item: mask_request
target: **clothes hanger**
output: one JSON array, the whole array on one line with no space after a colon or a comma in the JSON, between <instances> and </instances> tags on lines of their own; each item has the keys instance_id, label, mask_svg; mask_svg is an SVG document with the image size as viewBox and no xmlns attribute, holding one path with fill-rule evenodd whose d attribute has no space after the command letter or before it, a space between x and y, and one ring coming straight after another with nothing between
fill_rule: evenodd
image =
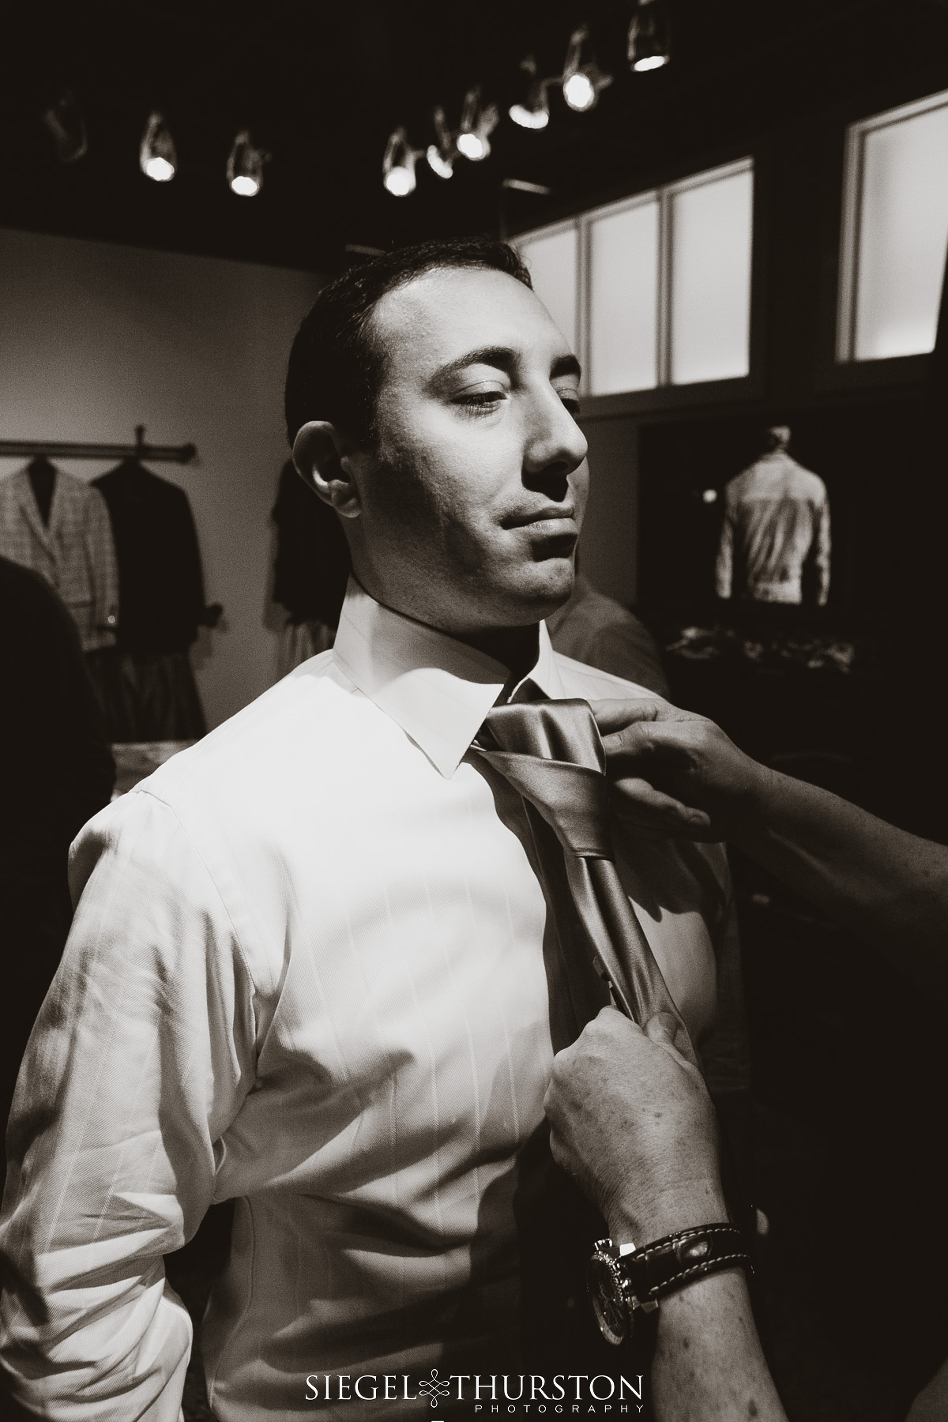
<instances>
[{"instance_id":1,"label":"clothes hanger","mask_svg":"<svg viewBox=\"0 0 948 1422\"><path fill-rule=\"evenodd\" d=\"M116 472L131 476L138 476L149 473L143 461L145 425L136 425L135 430L135 440L134 453L127 454L118 466Z\"/></svg>"},{"instance_id":2,"label":"clothes hanger","mask_svg":"<svg viewBox=\"0 0 948 1422\"><path fill-rule=\"evenodd\" d=\"M40 452L31 459L27 467L27 471L36 504L44 524L48 526L58 471L45 454Z\"/></svg>"}]
</instances>

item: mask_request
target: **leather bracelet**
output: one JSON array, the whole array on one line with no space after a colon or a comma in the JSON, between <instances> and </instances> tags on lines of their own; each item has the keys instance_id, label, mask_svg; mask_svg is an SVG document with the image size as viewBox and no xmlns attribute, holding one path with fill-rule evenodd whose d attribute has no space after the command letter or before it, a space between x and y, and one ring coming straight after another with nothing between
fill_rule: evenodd
<instances>
[{"instance_id":1,"label":"leather bracelet","mask_svg":"<svg viewBox=\"0 0 948 1422\"><path fill-rule=\"evenodd\" d=\"M630 1277L636 1296L641 1303L660 1299L701 1277L729 1268L742 1267L753 1273L752 1261L743 1232L730 1224L719 1223L695 1227L657 1240L620 1260Z\"/></svg>"},{"instance_id":2,"label":"leather bracelet","mask_svg":"<svg viewBox=\"0 0 948 1422\"><path fill-rule=\"evenodd\" d=\"M753 1272L752 1262L743 1233L730 1224L715 1223L685 1230L659 1239L640 1249L632 1243L617 1245L610 1238L597 1241L587 1276L590 1295L599 1328L608 1342L618 1345L631 1333L636 1311L648 1313L657 1309L661 1299L712 1273L737 1267Z\"/></svg>"}]
</instances>

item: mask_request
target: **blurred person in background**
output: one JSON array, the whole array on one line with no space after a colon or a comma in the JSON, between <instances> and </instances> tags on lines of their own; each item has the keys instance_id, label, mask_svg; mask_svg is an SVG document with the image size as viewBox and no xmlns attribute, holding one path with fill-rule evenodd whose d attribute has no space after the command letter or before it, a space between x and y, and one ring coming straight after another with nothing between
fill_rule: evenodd
<instances>
[{"instance_id":1,"label":"blurred person in background","mask_svg":"<svg viewBox=\"0 0 948 1422\"><path fill-rule=\"evenodd\" d=\"M0 995L0 1113L5 1127L19 1064L35 1018L58 965L71 920L67 875L67 849L85 822L110 801L116 771L74 620L56 592L41 575L0 557L0 641L5 684L0 704L0 920L3 942L3 991Z\"/></svg>"},{"instance_id":2,"label":"blurred person in background","mask_svg":"<svg viewBox=\"0 0 948 1422\"><path fill-rule=\"evenodd\" d=\"M658 647L642 621L617 600L598 591L580 569L578 556L573 592L567 602L547 617L546 623L554 650L573 659L641 686L663 697L670 694Z\"/></svg>"}]
</instances>

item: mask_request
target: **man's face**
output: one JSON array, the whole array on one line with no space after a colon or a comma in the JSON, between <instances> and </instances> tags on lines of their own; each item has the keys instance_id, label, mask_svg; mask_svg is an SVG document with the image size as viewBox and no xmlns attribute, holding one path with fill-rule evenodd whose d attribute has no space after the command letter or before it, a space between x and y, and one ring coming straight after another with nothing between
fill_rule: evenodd
<instances>
[{"instance_id":1,"label":"man's face","mask_svg":"<svg viewBox=\"0 0 948 1422\"><path fill-rule=\"evenodd\" d=\"M550 613L568 597L573 583L573 558L587 496L586 441L576 422L579 367L567 344L536 296L511 276L483 269L447 269L430 272L387 294L372 313L373 334L387 354L378 405L378 445L351 458L361 503L361 550L356 570L377 597L398 610L455 634L526 625Z\"/></svg>"}]
</instances>

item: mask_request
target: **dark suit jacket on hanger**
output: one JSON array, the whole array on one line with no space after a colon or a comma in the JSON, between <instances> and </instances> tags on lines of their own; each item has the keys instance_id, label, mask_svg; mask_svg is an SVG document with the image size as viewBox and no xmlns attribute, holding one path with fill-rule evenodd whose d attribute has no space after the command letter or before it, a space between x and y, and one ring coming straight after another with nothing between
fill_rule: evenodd
<instances>
[{"instance_id":1,"label":"dark suit jacket on hanger","mask_svg":"<svg viewBox=\"0 0 948 1422\"><path fill-rule=\"evenodd\" d=\"M167 653L186 650L194 640L205 610L203 579L196 529L187 495L178 486L154 474L135 461L130 459L93 481L108 505L118 560L120 597L119 650L128 652Z\"/></svg>"}]
</instances>

